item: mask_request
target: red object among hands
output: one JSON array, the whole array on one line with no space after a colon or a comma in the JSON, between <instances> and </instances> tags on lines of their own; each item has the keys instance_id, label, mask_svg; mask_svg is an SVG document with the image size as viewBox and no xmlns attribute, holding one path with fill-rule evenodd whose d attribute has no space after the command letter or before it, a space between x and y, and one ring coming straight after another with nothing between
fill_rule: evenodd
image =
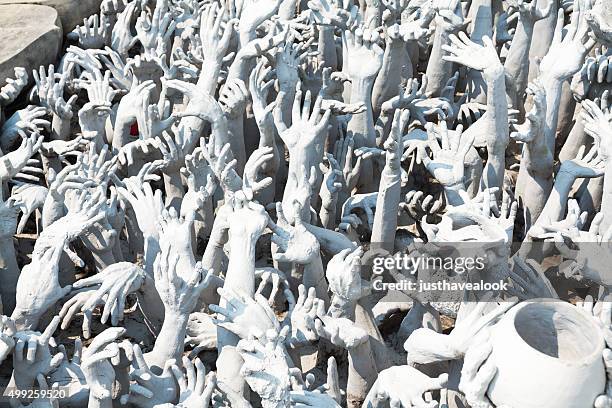
<instances>
[{"instance_id":1,"label":"red object among hands","mask_svg":"<svg viewBox=\"0 0 612 408\"><path fill-rule=\"evenodd\" d=\"M139 132L138 123L136 122L132 124L130 128L130 135L133 136L139 136Z\"/></svg>"}]
</instances>

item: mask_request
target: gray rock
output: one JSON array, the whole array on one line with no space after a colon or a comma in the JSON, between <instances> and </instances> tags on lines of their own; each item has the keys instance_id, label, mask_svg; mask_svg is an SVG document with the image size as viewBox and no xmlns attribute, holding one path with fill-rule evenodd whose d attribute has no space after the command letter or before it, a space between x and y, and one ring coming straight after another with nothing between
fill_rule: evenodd
<instances>
[{"instance_id":1,"label":"gray rock","mask_svg":"<svg viewBox=\"0 0 612 408\"><path fill-rule=\"evenodd\" d=\"M83 25L83 19L88 17L95 13L99 13L102 0L0 0L0 5L7 4L27 4L48 6L54 8L59 14L65 34L73 30L78 25Z\"/></svg>"},{"instance_id":2,"label":"gray rock","mask_svg":"<svg viewBox=\"0 0 612 408\"><path fill-rule=\"evenodd\" d=\"M608 47L612 47L612 3L608 0L598 0L588 14L587 19L595 35L600 43Z\"/></svg>"},{"instance_id":3,"label":"gray rock","mask_svg":"<svg viewBox=\"0 0 612 408\"><path fill-rule=\"evenodd\" d=\"M56 61L60 50L63 38L61 24L58 14L53 8L36 5L0 5L0 37L3 43L0 47L0 86L4 84L5 77L13 77L15 67L25 67L30 75L32 70L42 65L47 65Z\"/></svg>"}]
</instances>

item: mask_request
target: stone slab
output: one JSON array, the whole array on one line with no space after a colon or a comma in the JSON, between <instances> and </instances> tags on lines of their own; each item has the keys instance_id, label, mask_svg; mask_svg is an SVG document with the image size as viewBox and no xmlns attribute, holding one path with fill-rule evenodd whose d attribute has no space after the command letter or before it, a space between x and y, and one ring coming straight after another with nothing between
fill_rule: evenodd
<instances>
[{"instance_id":1,"label":"stone slab","mask_svg":"<svg viewBox=\"0 0 612 408\"><path fill-rule=\"evenodd\" d=\"M78 25L82 25L84 19L94 14L99 13L102 0L0 0L0 5L7 4L19 4L42 5L54 8L59 14L65 34L73 30Z\"/></svg>"},{"instance_id":2,"label":"stone slab","mask_svg":"<svg viewBox=\"0 0 612 408\"><path fill-rule=\"evenodd\" d=\"M32 82L31 73L33 69L56 62L61 46L63 38L60 19L55 9L49 7L37 5L0 5L0 86L4 85L6 78L14 76L14 67L25 67Z\"/></svg>"}]
</instances>

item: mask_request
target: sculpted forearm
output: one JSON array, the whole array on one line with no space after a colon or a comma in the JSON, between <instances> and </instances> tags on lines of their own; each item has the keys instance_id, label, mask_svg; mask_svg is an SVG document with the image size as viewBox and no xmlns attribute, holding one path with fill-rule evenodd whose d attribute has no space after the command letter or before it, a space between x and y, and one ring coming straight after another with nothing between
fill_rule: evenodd
<instances>
[{"instance_id":1,"label":"sculpted forearm","mask_svg":"<svg viewBox=\"0 0 612 408\"><path fill-rule=\"evenodd\" d=\"M16 289L20 271L17 261L16 254L12 238L0 238L0 279L2 283L0 286L0 292L4 314L10 315L15 307L16 297Z\"/></svg>"},{"instance_id":2,"label":"sculpted forearm","mask_svg":"<svg viewBox=\"0 0 612 408\"><path fill-rule=\"evenodd\" d=\"M533 37L529 53L530 64L529 69L529 82L539 76L539 72L536 59L546 55L552 42L556 21L557 12L559 8L558 2L553 1L549 15L541 20L535 22L533 31L539 34ZM537 0L537 7L541 8L550 2L549 0Z\"/></svg>"},{"instance_id":3,"label":"sculpted forearm","mask_svg":"<svg viewBox=\"0 0 612 408\"><path fill-rule=\"evenodd\" d=\"M379 112L383 103L397 94L397 90L402 80L409 79L412 69L412 63L406 49L406 43L401 40L396 40L388 43L384 53L382 67L377 77L373 87L372 105L375 112Z\"/></svg>"},{"instance_id":4,"label":"sculpted forearm","mask_svg":"<svg viewBox=\"0 0 612 408\"><path fill-rule=\"evenodd\" d=\"M112 145L112 149L113 153L117 154L121 148L130 142L130 130L132 123L118 116L116 120L113 134Z\"/></svg>"},{"instance_id":5,"label":"sculpted forearm","mask_svg":"<svg viewBox=\"0 0 612 408\"><path fill-rule=\"evenodd\" d=\"M213 96L217 89L218 84L218 80L221 69L221 64L215 61L204 61L202 65L202 69L199 76L197 84L199 89L201 89L205 94Z\"/></svg>"},{"instance_id":6,"label":"sculpted forearm","mask_svg":"<svg viewBox=\"0 0 612 408\"><path fill-rule=\"evenodd\" d=\"M137 292L139 308L145 317L148 324L157 332L159 332L165 321L165 307L155 287L153 275L152 277L147 274L139 291Z\"/></svg>"},{"instance_id":7,"label":"sculpted forearm","mask_svg":"<svg viewBox=\"0 0 612 408\"><path fill-rule=\"evenodd\" d=\"M574 124L564 144L559 153L559 159L561 162L575 158L579 150L580 146L584 145L590 139L584 130L584 124L579 120L574 122Z\"/></svg>"},{"instance_id":8,"label":"sculpted forearm","mask_svg":"<svg viewBox=\"0 0 612 408\"><path fill-rule=\"evenodd\" d=\"M347 406L354 408L360 407L370 389L376 380L378 375L369 340L353 348L349 348L348 352L349 358L349 370L347 384Z\"/></svg>"},{"instance_id":9,"label":"sculpted forearm","mask_svg":"<svg viewBox=\"0 0 612 408\"><path fill-rule=\"evenodd\" d=\"M545 75L542 79L546 94L546 103L547 107L546 114L546 118L544 130L544 135L546 146L550 151L554 151L555 145L555 138L558 122L562 91L562 83L559 79L550 77Z\"/></svg>"},{"instance_id":10,"label":"sculpted forearm","mask_svg":"<svg viewBox=\"0 0 612 408\"><path fill-rule=\"evenodd\" d=\"M150 366L163 368L168 360L173 359L180 362L184 347L184 341L188 319L188 315L166 311L163 324L155 342L154 348L151 352L146 354L146 358Z\"/></svg>"},{"instance_id":11,"label":"sculpted forearm","mask_svg":"<svg viewBox=\"0 0 612 408\"><path fill-rule=\"evenodd\" d=\"M471 40L481 45L484 36L491 38L493 34L493 13L491 4L492 0L475 0L470 5L469 12L467 19L471 20L471 32L470 36ZM469 70L467 73L467 89L470 95L470 100L481 102L486 101L485 83L482 72L478 70Z\"/></svg>"},{"instance_id":12,"label":"sculpted forearm","mask_svg":"<svg viewBox=\"0 0 612 408\"><path fill-rule=\"evenodd\" d=\"M305 224L306 229L316 237L320 244L323 251L333 256L345 249L355 250L356 246L353 242L344 235L338 232L331 230L311 225L312 224Z\"/></svg>"},{"instance_id":13,"label":"sculpted forearm","mask_svg":"<svg viewBox=\"0 0 612 408\"><path fill-rule=\"evenodd\" d=\"M223 288L239 291L247 296L253 297L255 290L255 247L256 239L249 237L232 236L230 231L229 245L230 243L230 253L241 254L230 258ZM220 353L226 348L231 348L238 343L239 337L235 334L221 327L217 327L217 346ZM221 305L223 306L223 300Z\"/></svg>"},{"instance_id":14,"label":"sculpted forearm","mask_svg":"<svg viewBox=\"0 0 612 408\"><path fill-rule=\"evenodd\" d=\"M314 287L316 290L317 298L322 299L327 306L329 303L328 284L325 278L325 273L322 262L321 257L317 256L311 263L304 265L302 281L306 288Z\"/></svg>"},{"instance_id":15,"label":"sculpted forearm","mask_svg":"<svg viewBox=\"0 0 612 408\"><path fill-rule=\"evenodd\" d=\"M369 337L368 341L374 362L375 369L379 372L391 366L390 355L393 352L387 346L383 337L383 336L379 330L372 312L372 299L366 296L358 300L355 306L355 325L366 331Z\"/></svg>"},{"instance_id":16,"label":"sculpted forearm","mask_svg":"<svg viewBox=\"0 0 612 408\"><path fill-rule=\"evenodd\" d=\"M223 258L223 248L228 239L227 229L220 228L214 223L208 243L201 261L204 268L216 270L216 271L220 270L222 258Z\"/></svg>"},{"instance_id":17,"label":"sculpted forearm","mask_svg":"<svg viewBox=\"0 0 612 408\"><path fill-rule=\"evenodd\" d=\"M338 59L335 39L333 26L328 26L320 25L319 30L318 49L322 66L332 68L332 70L336 70L338 63Z\"/></svg>"},{"instance_id":18,"label":"sculpted forearm","mask_svg":"<svg viewBox=\"0 0 612 408\"><path fill-rule=\"evenodd\" d=\"M332 229L335 225L336 221L336 213L337 199L329 202L329 207L323 204L319 212L319 216L320 222L323 227L328 229Z\"/></svg>"},{"instance_id":19,"label":"sculpted forearm","mask_svg":"<svg viewBox=\"0 0 612 408\"><path fill-rule=\"evenodd\" d=\"M364 147L374 147L376 142L376 137L374 125L372 103L372 90L373 84L372 80L364 80L360 81L353 81L352 85L350 103L365 103L366 109L364 112L353 115L348 124L347 131L354 136L355 148ZM371 191L374 187L374 176L372 163L367 161L362 164L358 186L359 191Z\"/></svg>"},{"instance_id":20,"label":"sculpted forearm","mask_svg":"<svg viewBox=\"0 0 612 408\"><path fill-rule=\"evenodd\" d=\"M372 242L380 243L387 251L392 251L394 246L399 204L401 200L401 181L399 172L390 169L385 166L381 179L374 218L374 222L372 232Z\"/></svg>"},{"instance_id":21,"label":"sculpted forearm","mask_svg":"<svg viewBox=\"0 0 612 408\"><path fill-rule=\"evenodd\" d=\"M509 140L508 121L508 106L505 98L506 94L506 89L503 65L499 64L489 69L485 69L484 74L487 85L487 112L492 123L494 124L496 137L493 143L487 142L487 147L493 150L500 150L506 148Z\"/></svg>"},{"instance_id":22,"label":"sculpted forearm","mask_svg":"<svg viewBox=\"0 0 612 408\"><path fill-rule=\"evenodd\" d=\"M243 172L246 161L246 153L244 129L244 125L243 114L228 119L228 133L229 141L234 157L237 161L236 167L236 171L240 176Z\"/></svg>"},{"instance_id":23,"label":"sculpted forearm","mask_svg":"<svg viewBox=\"0 0 612 408\"><path fill-rule=\"evenodd\" d=\"M529 74L529 52L533 34L533 26L523 23L523 21L519 21L516 29L512 43L505 62L504 67L506 74L511 80L506 83L512 84L508 91L513 107L520 109L524 109L522 105L522 100L523 94L526 88Z\"/></svg>"},{"instance_id":24,"label":"sculpted forearm","mask_svg":"<svg viewBox=\"0 0 612 408\"><path fill-rule=\"evenodd\" d=\"M219 152L224 145L229 142L228 127L227 121L218 102L207 94L203 93L200 97L190 100L185 109L190 112L199 112L205 114L207 120L211 127L211 133L210 137L214 142L215 152ZM193 117L189 116L181 119L178 133L182 139L180 144L184 152L192 151L199 141L204 129L206 122L198 117Z\"/></svg>"},{"instance_id":25,"label":"sculpted forearm","mask_svg":"<svg viewBox=\"0 0 612 408\"><path fill-rule=\"evenodd\" d=\"M159 240L159 236L144 236L144 269L152 278L153 274L153 267L155 259L160 251Z\"/></svg>"},{"instance_id":26,"label":"sculpted forearm","mask_svg":"<svg viewBox=\"0 0 612 408\"><path fill-rule=\"evenodd\" d=\"M242 291L251 296L253 296L255 288L255 247L256 241L251 237L232 237L230 231L230 248L235 254L238 253L242 255L241 257L232 257L228 266L224 287Z\"/></svg>"},{"instance_id":27,"label":"sculpted forearm","mask_svg":"<svg viewBox=\"0 0 612 408\"><path fill-rule=\"evenodd\" d=\"M525 210L526 218L525 222L527 229L538 220L553 186L553 160L552 153L545 148L539 150L535 149L531 150L529 146L525 146L523 154L524 165L520 168L517 182L517 186L520 185L521 196Z\"/></svg>"},{"instance_id":28,"label":"sculpted forearm","mask_svg":"<svg viewBox=\"0 0 612 408\"><path fill-rule=\"evenodd\" d=\"M166 194L166 207L170 207L174 208L178 211L180 210L181 202L185 192L181 178L181 174L177 171L173 171L168 173L164 173L164 183Z\"/></svg>"},{"instance_id":29,"label":"sculpted forearm","mask_svg":"<svg viewBox=\"0 0 612 408\"><path fill-rule=\"evenodd\" d=\"M443 28L441 22L437 22L436 30L434 36L431 55L427 66L426 73L428 80L426 92L438 97L453 74L453 63L442 59L443 55L448 55L448 52L442 49L442 45L446 45L450 44L450 37L451 33Z\"/></svg>"},{"instance_id":30,"label":"sculpted forearm","mask_svg":"<svg viewBox=\"0 0 612 408\"><path fill-rule=\"evenodd\" d=\"M549 225L554 222L561 220L565 214L568 198L573 184L576 178L570 174L565 172L559 172L556 178L545 205L538 218L533 220L535 225Z\"/></svg>"},{"instance_id":31,"label":"sculpted forearm","mask_svg":"<svg viewBox=\"0 0 612 408\"><path fill-rule=\"evenodd\" d=\"M601 211L604 215L604 218L602 222L601 229L605 230L611 226L612 226L612 164L608 163L605 170L603 190L601 205Z\"/></svg>"},{"instance_id":32,"label":"sculpted forearm","mask_svg":"<svg viewBox=\"0 0 612 408\"><path fill-rule=\"evenodd\" d=\"M63 119L57 115L53 115L51 134L52 140L67 140L71 139L71 130L70 119Z\"/></svg>"},{"instance_id":33,"label":"sculpted forearm","mask_svg":"<svg viewBox=\"0 0 612 408\"><path fill-rule=\"evenodd\" d=\"M481 187L486 186L486 188L497 187L502 188L505 169L505 151L509 141L508 118L508 110L506 101L505 82L503 71L503 67L499 65L489 71L485 70L484 74L487 84L488 93L487 98L487 108L489 132L496 136L487 139L488 159L483 171L483 175Z\"/></svg>"},{"instance_id":34,"label":"sculpted forearm","mask_svg":"<svg viewBox=\"0 0 612 408\"><path fill-rule=\"evenodd\" d=\"M348 125L348 131L354 135L355 147L374 147L376 140L374 129L374 123L372 105L371 101L372 99L373 80L357 80L352 83L350 103L361 103L365 104L366 108L364 112L352 115Z\"/></svg>"},{"instance_id":35,"label":"sculpted forearm","mask_svg":"<svg viewBox=\"0 0 612 408\"><path fill-rule=\"evenodd\" d=\"M108 248L108 250L100 251L92 251L92 255L95 263L96 270L101 271L107 267L117 262L115 256L113 252L113 248Z\"/></svg>"}]
</instances>

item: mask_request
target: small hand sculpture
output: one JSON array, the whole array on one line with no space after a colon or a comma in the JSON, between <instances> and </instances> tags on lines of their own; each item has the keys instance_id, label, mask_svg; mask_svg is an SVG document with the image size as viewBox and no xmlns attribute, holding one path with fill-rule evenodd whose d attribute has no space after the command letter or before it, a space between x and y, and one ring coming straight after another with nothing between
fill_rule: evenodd
<instances>
[{"instance_id":1,"label":"small hand sculpture","mask_svg":"<svg viewBox=\"0 0 612 408\"><path fill-rule=\"evenodd\" d=\"M573 11L573 17L568 28L567 35L562 36L562 31L564 20L563 10L559 10L557 18L557 25L551 46L546 55L542 60L539 67L541 72L552 77L560 80L564 80L569 78L579 71L586 55L595 43L594 39L588 37L587 33L589 29L586 17L588 11L581 1L575 1L576 6ZM555 63L555 60L564 55L568 58L562 59L562 63Z\"/></svg>"},{"instance_id":2,"label":"small hand sculpture","mask_svg":"<svg viewBox=\"0 0 612 408\"><path fill-rule=\"evenodd\" d=\"M313 0L308 2L309 9L312 10L314 18L317 24L324 25L333 25L342 29L346 29L352 26L358 16L358 7L346 1L341 2L334 0L330 1L326 0Z\"/></svg>"},{"instance_id":3,"label":"small hand sculpture","mask_svg":"<svg viewBox=\"0 0 612 408\"><path fill-rule=\"evenodd\" d=\"M159 237L159 232L157 226L157 222L161 215L164 205L162 199L162 194L160 190L153 192L150 183L146 182L139 184L132 180L124 180L126 187L119 187L117 190L118 194L131 205L134 210L140 230L148 237Z\"/></svg>"},{"instance_id":4,"label":"small hand sculpture","mask_svg":"<svg viewBox=\"0 0 612 408\"><path fill-rule=\"evenodd\" d=\"M422 149L420 155L420 159L426 167L429 172L442 184L449 189L457 188L462 189L463 187L465 158L469 150L472 146L473 138L463 137L462 127L460 124L454 135L449 134L444 121L440 122L441 146L438 143L435 135L433 126L428 126L429 147L432 149L433 157L432 161L426 152Z\"/></svg>"},{"instance_id":5,"label":"small hand sculpture","mask_svg":"<svg viewBox=\"0 0 612 408\"><path fill-rule=\"evenodd\" d=\"M270 221L270 227L274 233L271 240L278 246L279 252L273 255L274 259L279 262L294 262L300 264L309 264L319 253L319 245L314 235L307 230L299 217L295 217L293 227L285 217L281 204L277 202L276 206L278 221L278 225ZM299 203L294 202L294 214L301 214L301 207Z\"/></svg>"},{"instance_id":6,"label":"small hand sculpture","mask_svg":"<svg viewBox=\"0 0 612 408\"><path fill-rule=\"evenodd\" d=\"M328 408L339 408L340 406L332 397L324 393L319 393L306 390L300 391L292 391L290 394L291 402L293 402L295 407L305 408L309 407Z\"/></svg>"},{"instance_id":7,"label":"small hand sculpture","mask_svg":"<svg viewBox=\"0 0 612 408\"><path fill-rule=\"evenodd\" d=\"M130 378L136 382L130 384L129 393L121 397L121 403L125 405L129 402L141 408L152 408L160 405L177 401L179 390L176 378L173 376L171 367L177 362L174 360L170 360L165 363L163 370L159 375L152 372L143 355L139 345L133 344L133 351L134 358L133 363L134 369L130 374Z\"/></svg>"},{"instance_id":8,"label":"small hand sculpture","mask_svg":"<svg viewBox=\"0 0 612 408\"><path fill-rule=\"evenodd\" d=\"M5 152L11 149L19 137L22 137L22 132L27 135L28 133L32 134L39 133L44 129L50 128L50 122L44 118L47 114L47 110L43 107L30 105L25 108L16 112L1 125L0 132L0 146Z\"/></svg>"},{"instance_id":9,"label":"small hand sculpture","mask_svg":"<svg viewBox=\"0 0 612 408\"><path fill-rule=\"evenodd\" d=\"M497 368L488 358L492 351L492 345L489 339L489 335L485 331L467 351L461 373L461 379L459 384L459 388L464 394L470 406L485 408L494 408L486 395L487 390L491 381L497 373Z\"/></svg>"},{"instance_id":10,"label":"small hand sculpture","mask_svg":"<svg viewBox=\"0 0 612 408\"><path fill-rule=\"evenodd\" d=\"M83 20L83 26L77 26L72 32L68 33L67 38L74 41L78 41L79 47L83 49L102 49L106 44L106 39L109 37L110 25L104 14L98 15L96 14Z\"/></svg>"},{"instance_id":11,"label":"small hand sculpture","mask_svg":"<svg viewBox=\"0 0 612 408\"><path fill-rule=\"evenodd\" d=\"M126 298L128 294L133 293L140 288L144 280L145 272L139 267L133 264L126 262L120 262L112 265L95 275L78 281L73 285L73 289L83 288L95 285L99 285L96 291L81 308L81 311L92 309L104 298L104 310L101 319L102 323L106 323L110 315L111 323L116 326L123 318Z\"/></svg>"},{"instance_id":12,"label":"small hand sculpture","mask_svg":"<svg viewBox=\"0 0 612 408\"><path fill-rule=\"evenodd\" d=\"M66 85L66 75L56 74L54 66L50 65L47 73L42 65L39 73L34 69L33 74L36 85L35 90L39 98L41 104L60 118L67 120L71 119L73 114L72 108L77 99L78 95L74 95L67 101L64 100L64 89ZM60 82L56 83L56 76L60 75Z\"/></svg>"},{"instance_id":13,"label":"small hand sculpture","mask_svg":"<svg viewBox=\"0 0 612 408\"><path fill-rule=\"evenodd\" d=\"M155 286L164 305L167 313L172 312L179 314L188 314L193 311L198 298L201 292L208 284L211 275L211 271L205 272L200 264L196 264L191 273L184 273L179 274L177 267L180 255L167 245L160 245L162 250L156 259L154 264Z\"/></svg>"},{"instance_id":14,"label":"small hand sculpture","mask_svg":"<svg viewBox=\"0 0 612 408\"><path fill-rule=\"evenodd\" d=\"M14 321L9 317L5 316L1 316L0 321L0 362L4 361L15 345L14 334L15 336L16 329Z\"/></svg>"},{"instance_id":15,"label":"small hand sculpture","mask_svg":"<svg viewBox=\"0 0 612 408\"><path fill-rule=\"evenodd\" d=\"M465 33L461 32L457 36L453 35L450 37L452 45L441 47L451 54L443 57L444 60L461 64L473 69L483 71L485 74L494 72L502 68L494 45L490 38L483 36L483 46L478 45L470 40Z\"/></svg>"},{"instance_id":16,"label":"small hand sculpture","mask_svg":"<svg viewBox=\"0 0 612 408\"><path fill-rule=\"evenodd\" d=\"M272 329L267 330L263 336L258 339L240 340L237 348L244 360L244 364L241 371L250 387L262 397L262 407L281 407L289 405L289 368L286 360L287 356L283 344L288 327L279 333Z\"/></svg>"},{"instance_id":17,"label":"small hand sculpture","mask_svg":"<svg viewBox=\"0 0 612 408\"><path fill-rule=\"evenodd\" d=\"M187 373L187 379L181 369L174 364L171 368L179 387L179 400L178 407L187 408L206 408L211 400L216 384L216 377L214 373L206 377L206 370L200 359L196 359L194 364L187 358L183 356L183 366Z\"/></svg>"},{"instance_id":18,"label":"small hand sculpture","mask_svg":"<svg viewBox=\"0 0 612 408\"><path fill-rule=\"evenodd\" d=\"M202 48L204 60L213 62L220 63L225 56L237 21L236 19L231 19L224 21L227 17L227 9L217 7L217 3L213 3L206 11L201 14L200 29L200 38L202 42Z\"/></svg>"},{"instance_id":19,"label":"small hand sculpture","mask_svg":"<svg viewBox=\"0 0 612 408\"><path fill-rule=\"evenodd\" d=\"M363 255L363 249L360 247L353 251L346 249L342 251L331 259L327 265L326 276L330 285L330 290L337 296L343 299L355 301L362 297L361 262L361 258Z\"/></svg>"},{"instance_id":20,"label":"small hand sculpture","mask_svg":"<svg viewBox=\"0 0 612 408\"><path fill-rule=\"evenodd\" d=\"M205 313L196 312L189 314L189 321L187 325L187 335L185 339L185 343L194 346L192 351L190 353L190 357L196 357L201 351L208 350L214 350L217 346L217 330L212 318L213 317Z\"/></svg>"},{"instance_id":21,"label":"small hand sculpture","mask_svg":"<svg viewBox=\"0 0 612 408\"><path fill-rule=\"evenodd\" d=\"M134 2L129 2L121 13L118 14L116 23L112 31L111 41L112 49L123 56L127 56L130 49L134 47L138 40L138 37L132 34L131 25L132 20L136 14L138 7L138 3Z\"/></svg>"},{"instance_id":22,"label":"small hand sculpture","mask_svg":"<svg viewBox=\"0 0 612 408\"><path fill-rule=\"evenodd\" d=\"M15 150L5 154L0 159L0 180L7 181L15 176L20 172L26 169L30 159L41 148L43 139L41 135L37 133L33 133L31 136L27 136L23 131L18 131L22 138L21 145Z\"/></svg>"},{"instance_id":23,"label":"small hand sculpture","mask_svg":"<svg viewBox=\"0 0 612 408\"><path fill-rule=\"evenodd\" d=\"M23 331L19 331L14 334L15 346L13 354L14 364L14 371L13 376L16 383L20 388L28 388L33 385L37 375L41 374L46 375L58 367L63 357L62 353L52 354L49 345L56 345L55 340L51 337L59 325L60 318L56 316L49 324L42 333L28 330Z\"/></svg>"},{"instance_id":24,"label":"small hand sculpture","mask_svg":"<svg viewBox=\"0 0 612 408\"><path fill-rule=\"evenodd\" d=\"M438 390L446 386L448 379L448 374L442 374L436 378L431 378L412 367L408 366L397 366L382 371L375 383L369 392L364 405L373 407L384 406L384 401L389 401L391 406L434 408L438 406L437 402L425 400L423 395L431 391ZM406 379L406 382L398 381L399 378Z\"/></svg>"},{"instance_id":25,"label":"small hand sculpture","mask_svg":"<svg viewBox=\"0 0 612 408\"><path fill-rule=\"evenodd\" d=\"M348 199L343 205L342 216L345 217L347 216L355 210L360 209L364 211L367 217L367 221L370 229L372 229L374 221L374 214L373 209L375 209L378 196L378 191L373 193L361 194L356 194L348 198Z\"/></svg>"},{"instance_id":26,"label":"small hand sculpture","mask_svg":"<svg viewBox=\"0 0 612 408\"><path fill-rule=\"evenodd\" d=\"M271 185L274 180L270 177L266 177L258 181L260 173L269 161L273 159L274 155L272 147L260 147L253 152L246 164L244 169L243 184L242 190L248 199L253 199L255 194Z\"/></svg>"},{"instance_id":27,"label":"small hand sculpture","mask_svg":"<svg viewBox=\"0 0 612 408\"><path fill-rule=\"evenodd\" d=\"M511 296L515 296L522 300L541 298L558 298L558 295L549 280L536 262L529 260L524 260L518 256L513 256L513 267L509 269L510 279L515 285L507 291Z\"/></svg>"},{"instance_id":28,"label":"small hand sculpture","mask_svg":"<svg viewBox=\"0 0 612 408\"><path fill-rule=\"evenodd\" d=\"M471 348L473 343L480 332L484 331L498 320L501 316L518 302L518 299L512 298L497 305L493 308L488 308L490 311L483 315L483 313L490 304L492 298L492 294L487 294L482 298L478 304L473 307L468 315L458 323L448 336L441 335L428 328L421 328L414 331L408 338L403 348L408 352L408 358L409 362L420 363L425 363L438 360L438 358L433 356L436 352L442 352L445 348L448 352L450 358L460 358L466 354ZM439 350L435 350L436 337L446 345L439 346Z\"/></svg>"},{"instance_id":29,"label":"small hand sculpture","mask_svg":"<svg viewBox=\"0 0 612 408\"><path fill-rule=\"evenodd\" d=\"M278 320L264 297L256 294L254 299L230 289L219 288L218 291L221 296L226 302L225 307L214 305L209 305L210 310L224 318L214 322L219 326L224 328L234 333L243 339L248 339L249 335L262 336L270 329L278 331L280 327Z\"/></svg>"},{"instance_id":30,"label":"small hand sculpture","mask_svg":"<svg viewBox=\"0 0 612 408\"><path fill-rule=\"evenodd\" d=\"M22 67L15 67L14 70L15 78L6 78L6 84L0 88L0 106L4 107L8 105L14 101L25 87L27 85L29 78L26 69Z\"/></svg>"},{"instance_id":31,"label":"small hand sculpture","mask_svg":"<svg viewBox=\"0 0 612 408\"><path fill-rule=\"evenodd\" d=\"M531 143L537 138L542 138L544 129L546 110L546 99L545 90L539 82L539 80L528 85L526 92L533 97L534 104L531 110L526 115L527 121L520 125L514 125L515 132L510 133L510 137L516 140L526 143Z\"/></svg>"},{"instance_id":32,"label":"small hand sculpture","mask_svg":"<svg viewBox=\"0 0 612 408\"><path fill-rule=\"evenodd\" d=\"M94 400L97 403L102 403L110 401L113 394L113 385L115 378L115 372L112 362L117 362L119 354L119 346L115 341L120 337L125 334L125 328L109 328L104 331L94 338L90 344L83 352L81 366L90 389L89 400L90 406Z\"/></svg>"},{"instance_id":33,"label":"small hand sculpture","mask_svg":"<svg viewBox=\"0 0 612 408\"><path fill-rule=\"evenodd\" d=\"M66 397L68 401L62 401L71 404L87 404L89 390L85 376L81 367L82 351L83 347L81 339L77 338L74 342L74 346L72 359L68 359L68 354L63 343L58 346L63 356L62 360L58 367L52 372L49 378L52 383L56 383L61 387L66 389L67 393Z\"/></svg>"},{"instance_id":34,"label":"small hand sculpture","mask_svg":"<svg viewBox=\"0 0 612 408\"><path fill-rule=\"evenodd\" d=\"M378 33L375 31L370 31L361 26L353 31L349 30L344 31L343 39L348 53L347 57L348 67L347 72L353 81L371 79L376 75L382 66L383 58L383 50L378 44Z\"/></svg>"},{"instance_id":35,"label":"small hand sculpture","mask_svg":"<svg viewBox=\"0 0 612 408\"><path fill-rule=\"evenodd\" d=\"M297 347L312 342L318 339L318 335L314 329L315 325L314 321L318 314L324 314L324 304L322 300L316 298L316 292L315 288L309 288L307 295L304 285L301 285L297 288L299 293L296 305L291 311L290 315L291 333L289 340L290 346Z\"/></svg>"},{"instance_id":36,"label":"small hand sculpture","mask_svg":"<svg viewBox=\"0 0 612 408\"><path fill-rule=\"evenodd\" d=\"M136 26L137 38L141 43L145 51L152 54L158 52L158 56L166 52L167 43L171 37L176 27L176 22L172 20L170 13L168 11L168 1L161 1L157 3L152 15L151 15L144 9L136 22Z\"/></svg>"},{"instance_id":37,"label":"small hand sculpture","mask_svg":"<svg viewBox=\"0 0 612 408\"><path fill-rule=\"evenodd\" d=\"M319 319L315 320L315 330L319 336L328 340L337 347L348 350L353 349L363 344L368 341L369 337L366 331L359 327L355 326L351 320L346 318L336 318L329 316L319 316Z\"/></svg>"}]
</instances>

